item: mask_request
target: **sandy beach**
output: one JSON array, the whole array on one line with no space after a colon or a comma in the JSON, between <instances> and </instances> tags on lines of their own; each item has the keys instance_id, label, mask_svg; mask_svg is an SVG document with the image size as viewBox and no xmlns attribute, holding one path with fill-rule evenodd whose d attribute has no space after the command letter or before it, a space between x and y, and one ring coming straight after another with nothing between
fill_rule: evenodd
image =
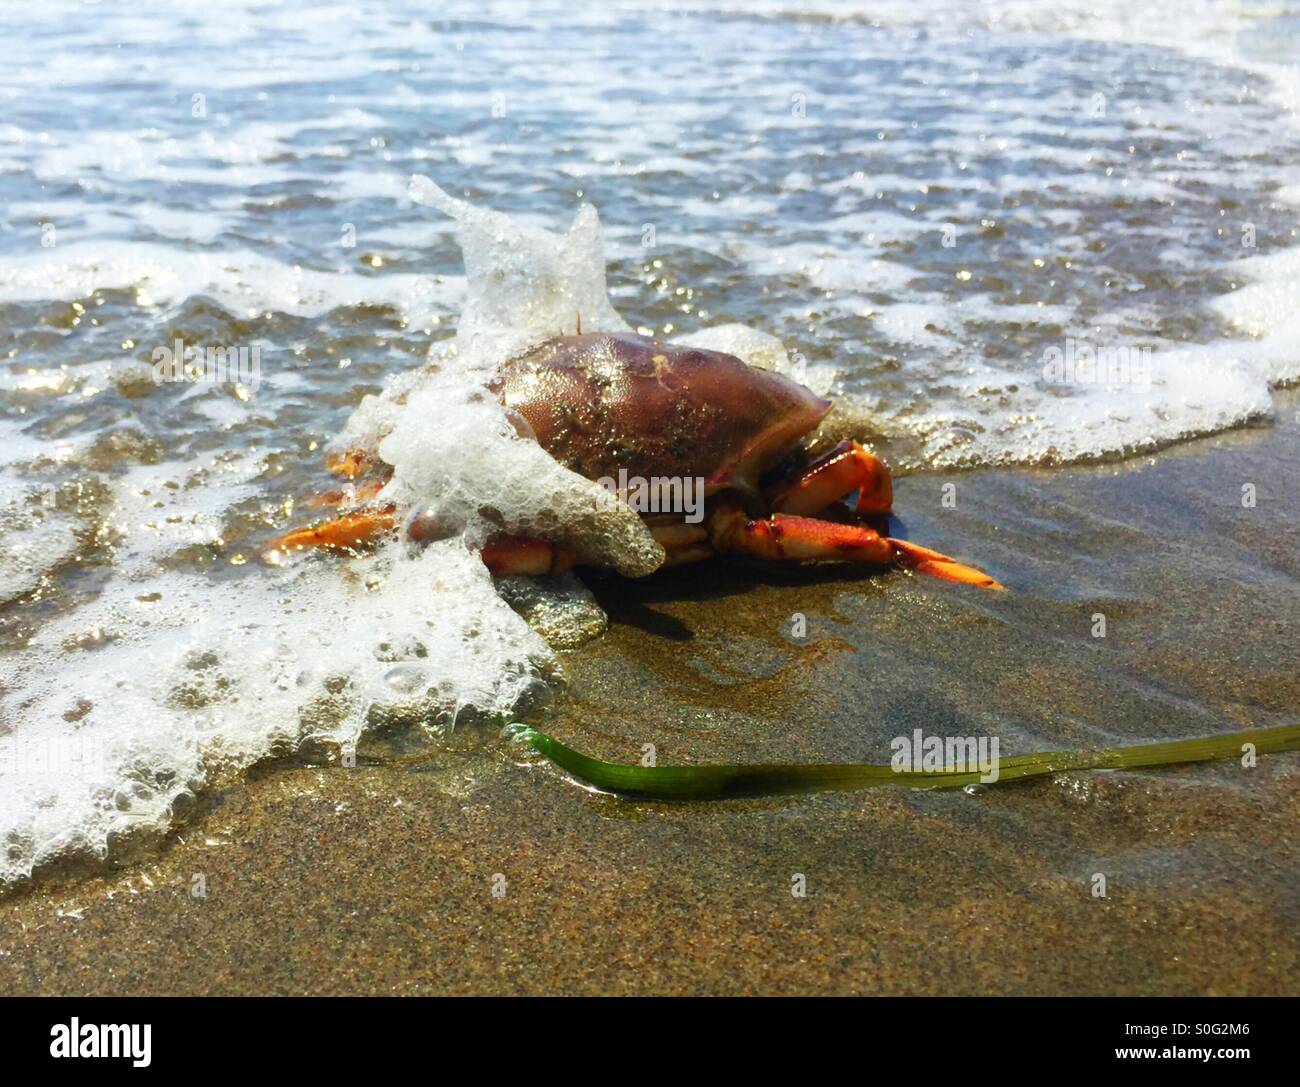
<instances>
[{"instance_id":1,"label":"sandy beach","mask_svg":"<svg viewBox=\"0 0 1300 1087\"><path fill-rule=\"evenodd\" d=\"M885 788L863 793L706 804L635 803L590 793L482 730L464 729L449 748L413 765L411 738L371 741L353 769L300 758L270 762L208 795L162 845L124 854L108 869L53 872L0 898L0 992L65 994L394 993L1058 993L1293 994L1300 990L1299 754L1150 772L1082 773L952 794ZM993 717L1020 725L1000 732L1003 753L1188 736L1293 720L1300 697L1296 652L1300 605L1296 479L1300 478L1300 397L1282 392L1275 424L1207 438L1157 455L1106 466L909 476L897 482L907 533L978 558L1012 590L995 595L897 574L871 577L712 563L639 582L594 582L612 625L604 637L564 656L569 690L541 724L563 741L601 758L633 762L653 742L659 762L888 760L888 738L912 731L982 734ZM937 495L943 482L958 483L958 509L941 510ZM1092 615L1108 616L1107 638L1090 637ZM790 636L793 614L807 616L807 638ZM1257 505L1241 507L1244 482L1256 484ZM1106 897L1093 897L1095 874L1106 876Z\"/></svg>"}]
</instances>

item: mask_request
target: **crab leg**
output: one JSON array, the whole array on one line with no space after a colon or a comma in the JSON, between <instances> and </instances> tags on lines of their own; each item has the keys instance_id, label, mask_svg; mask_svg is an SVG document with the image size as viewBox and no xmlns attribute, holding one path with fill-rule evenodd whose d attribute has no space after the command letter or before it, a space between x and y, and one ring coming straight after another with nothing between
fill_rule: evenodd
<instances>
[{"instance_id":1,"label":"crab leg","mask_svg":"<svg viewBox=\"0 0 1300 1087\"><path fill-rule=\"evenodd\" d=\"M388 504L367 507L360 504L373 500L385 487L392 474L391 467L376 461L363 449L351 449L328 457L326 465L329 470L353 482L342 488L317 495L302 502L304 508L355 507L348 512L321 523L292 530L274 539L262 548L263 555L308 548L354 550L372 542L395 527L397 522L394 507ZM364 472L375 472L378 478L361 481L356 478Z\"/></svg>"},{"instance_id":2,"label":"crab leg","mask_svg":"<svg viewBox=\"0 0 1300 1087\"><path fill-rule=\"evenodd\" d=\"M860 492L855 508L859 514L888 513L892 504L892 485L889 471L881 460L854 441L846 440L815 460L791 480L784 480L770 488L766 495L769 506L779 513L798 515L814 514L854 491Z\"/></svg>"},{"instance_id":3,"label":"crab leg","mask_svg":"<svg viewBox=\"0 0 1300 1087\"><path fill-rule=\"evenodd\" d=\"M391 506L359 510L315 525L292 530L270 541L263 550L263 554L310 548L321 548L337 550L354 550L372 542L396 527L395 511Z\"/></svg>"},{"instance_id":4,"label":"crab leg","mask_svg":"<svg viewBox=\"0 0 1300 1087\"><path fill-rule=\"evenodd\" d=\"M567 552L542 539L526 537L500 537L490 542L482 548L481 559L493 575L543 575L564 573L573 567L573 557Z\"/></svg>"},{"instance_id":5,"label":"crab leg","mask_svg":"<svg viewBox=\"0 0 1300 1087\"><path fill-rule=\"evenodd\" d=\"M650 526L651 535L665 550L666 558L663 566L675 566L706 559L716 554L709 540L708 530L702 525L678 521Z\"/></svg>"},{"instance_id":6,"label":"crab leg","mask_svg":"<svg viewBox=\"0 0 1300 1087\"><path fill-rule=\"evenodd\" d=\"M544 540L526 537L499 537L488 544L481 550L481 557L493 575L516 574L540 575L566 572L576 563L570 553ZM651 534L664 547L666 554L665 567L703 560L716 554L709 541L708 532L703 526L676 521L651 526Z\"/></svg>"},{"instance_id":7,"label":"crab leg","mask_svg":"<svg viewBox=\"0 0 1300 1087\"><path fill-rule=\"evenodd\" d=\"M991 589L1001 590L1005 587L988 575L977 569L961 563L944 554L904 540L888 537L888 541L895 549L897 562L923 573L948 581L972 584Z\"/></svg>"},{"instance_id":8,"label":"crab leg","mask_svg":"<svg viewBox=\"0 0 1300 1087\"><path fill-rule=\"evenodd\" d=\"M482 548L481 557L493 574L520 574L539 575L565 572L575 564L575 559L570 553L544 540L525 537L499 537ZM650 526L651 535L664 547L666 554L665 567L693 562L714 556L716 552L710 543L708 531L704 526L671 521Z\"/></svg>"},{"instance_id":9,"label":"crab leg","mask_svg":"<svg viewBox=\"0 0 1300 1087\"><path fill-rule=\"evenodd\" d=\"M395 510L391 507L356 511L316 525L293 530L274 539L263 550L263 554L310 548L341 550L354 550L373 542L396 527ZM568 553L543 540L523 537L504 537L493 541L482 549L481 558L493 574L521 574L538 575L566 572L574 563Z\"/></svg>"},{"instance_id":10,"label":"crab leg","mask_svg":"<svg viewBox=\"0 0 1300 1087\"><path fill-rule=\"evenodd\" d=\"M716 550L743 553L774 560L836 560L881 565L897 563L946 580L963 582L989 588L1003 588L994 579L941 553L900 540L882 536L865 526L847 525L794 515L777 514L766 520L750 520L739 510L726 510L714 516L712 540Z\"/></svg>"}]
</instances>

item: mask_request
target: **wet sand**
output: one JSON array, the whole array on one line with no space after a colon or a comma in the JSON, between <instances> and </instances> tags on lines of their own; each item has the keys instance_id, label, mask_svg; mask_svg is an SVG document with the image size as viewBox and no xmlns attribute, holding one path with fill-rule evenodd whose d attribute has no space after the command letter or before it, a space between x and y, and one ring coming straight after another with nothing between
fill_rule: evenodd
<instances>
[{"instance_id":1,"label":"wet sand","mask_svg":"<svg viewBox=\"0 0 1300 1087\"><path fill-rule=\"evenodd\" d=\"M966 792L900 790L696 805L632 803L590 793L482 731L462 730L451 747L413 765L393 762L394 740L373 740L354 769L293 759L269 764L209 795L163 845L99 871L53 872L0 898L0 991L7 993L1300 993L1300 753L1263 757L1253 770L1231 762L1151 772L1080 773ZM1276 422L1107 467L905 477L896 487L903 534L981 565L1013 589L998 595L913 577L710 564L637 583L596 581L612 627L601 639L564 656L570 688L540 726L590 755L632 762L652 743L659 762L888 760L890 738L911 733L999 736L1002 753L1152 740L1294 721L1300 705L1299 393L1278 394ZM945 482L957 483L957 509L940 506ZM1094 614L1106 615L1106 638L1093 638ZM1241 506L1245 483L1255 484L1256 506ZM795 614L807 617L807 637L793 636Z\"/></svg>"}]
</instances>

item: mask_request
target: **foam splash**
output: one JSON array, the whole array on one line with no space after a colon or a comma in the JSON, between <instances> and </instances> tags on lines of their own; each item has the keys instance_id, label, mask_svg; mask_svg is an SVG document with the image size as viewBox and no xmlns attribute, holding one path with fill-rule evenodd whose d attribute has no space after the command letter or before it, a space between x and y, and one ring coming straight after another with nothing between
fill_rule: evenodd
<instances>
[{"instance_id":1,"label":"foam splash","mask_svg":"<svg viewBox=\"0 0 1300 1087\"><path fill-rule=\"evenodd\" d=\"M71 850L105 857L114 836L142 828L164 828L178 799L277 750L294 750L309 738L354 745L364 727L386 717L454 722L470 709L503 714L540 689L551 658L548 648L493 592L483 565L457 544L447 542L408 559L388 553L360 559L346 575L316 564L278 574L274 588L251 579L217 593L192 575L173 574L116 583L92 606L47 627L19 658L26 666L22 680L6 677L13 729L0 748L0 775L4 782L0 879L10 881Z\"/></svg>"},{"instance_id":2,"label":"foam splash","mask_svg":"<svg viewBox=\"0 0 1300 1087\"><path fill-rule=\"evenodd\" d=\"M597 485L561 468L533 442L520 439L479 380L502 350L554 334L559 317L582 308L585 328L626 328L604 295L604 257L595 210L580 212L573 231L560 238L451 202L466 249L469 278L465 320L455 341L438 352L441 365L403 374L357 410L347 433L372 437L395 469L388 496L459 521L463 533L416 550L398 540L349 561L318 554L278 567L256 566L218 576L194 556L231 557L222 537L233 508L263 495L265 460L253 453L135 465L111 478L105 511L77 519L33 513L21 480L6 492L0 524L12 597L28 592L73 552L78 532L111 541L112 570L94 594L38 626L30 640L0 662L5 731L0 736L0 883L11 882L70 852L106 857L117 837L143 829L164 830L182 798L269 755L317 739L348 746L380 721L418 722L433 734L476 718L500 719L550 696L562 673L552 649L520 613L558 645L572 645L602 629L603 617L590 596L571 577L524 587L512 578L498 587L472 549L493 529L551 534L595 561L640 574L662 562L662 552L633 512L611 505ZM11 469L30 472L48 449L18 434ZM94 437L63 444L60 456L69 467L81 464Z\"/></svg>"},{"instance_id":3,"label":"foam splash","mask_svg":"<svg viewBox=\"0 0 1300 1087\"><path fill-rule=\"evenodd\" d=\"M665 555L639 517L625 505L612 503L603 487L561 466L533 441L521 438L484 384L497 364L514 353L581 325L587 331L625 331L629 328L610 303L605 282L605 254L598 214L589 205L580 209L568 233L560 235L518 223L499 212L475 208L446 194L427 178L416 175L411 184L412 199L455 217L455 234L465 256L467 291L454 342L435 346L436 364L428 371L398 375L380 395L366 398L349 422L340 443L374 449L395 472L382 497L409 511L423 509L445 529L460 531L477 546L494 533L540 536L568 548L583 562L609 567L631 576L647 575L662 563Z\"/></svg>"},{"instance_id":4,"label":"foam splash","mask_svg":"<svg viewBox=\"0 0 1300 1087\"><path fill-rule=\"evenodd\" d=\"M394 468L393 478L383 495L405 510L419 509L447 530L460 531L471 544L479 547L492 535L503 534L541 537L568 548L584 563L613 568L628 576L646 575L662 564L665 555L637 514L623 504L613 505L607 490L563 467L533 441L518 437L498 404L482 388L467 384L460 374L439 372L406 394L390 430L378 444L380 456Z\"/></svg>"},{"instance_id":5,"label":"foam splash","mask_svg":"<svg viewBox=\"0 0 1300 1087\"><path fill-rule=\"evenodd\" d=\"M447 194L427 177L418 174L412 178L408 193L414 202L440 210L455 220L456 239L463 253L469 289L457 328L457 341L465 357L497 359L544 339L579 331L630 331L630 327L616 312L608 298L604 242L598 214L592 205L582 205L568 231L562 235L521 224L502 213L472 206Z\"/></svg>"}]
</instances>

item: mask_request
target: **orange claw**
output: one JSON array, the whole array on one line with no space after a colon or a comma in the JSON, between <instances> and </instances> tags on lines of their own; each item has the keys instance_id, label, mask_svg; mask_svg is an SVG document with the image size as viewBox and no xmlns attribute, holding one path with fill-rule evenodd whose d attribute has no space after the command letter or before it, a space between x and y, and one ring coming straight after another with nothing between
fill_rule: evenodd
<instances>
[{"instance_id":1,"label":"orange claw","mask_svg":"<svg viewBox=\"0 0 1300 1087\"><path fill-rule=\"evenodd\" d=\"M339 550L354 550L373 542L396 527L395 510L389 507L354 512L316 525L293 530L274 539L263 550L263 554L310 548L321 548Z\"/></svg>"},{"instance_id":2,"label":"orange claw","mask_svg":"<svg viewBox=\"0 0 1300 1087\"><path fill-rule=\"evenodd\" d=\"M794 515L776 514L765 520L751 520L735 509L718 511L712 527L714 545L717 550L744 553L775 560L835 560L880 565L896 563L942 579L996 589L1004 587L983 572L962 564L939 552L902 540L882 536L865 526L843 524Z\"/></svg>"},{"instance_id":3,"label":"orange claw","mask_svg":"<svg viewBox=\"0 0 1300 1087\"><path fill-rule=\"evenodd\" d=\"M994 590L1004 590L1004 586L982 571L955 561L951 557L931 549L900 539L888 538L888 542L895 548L898 561L918 571L944 580L975 585Z\"/></svg>"},{"instance_id":4,"label":"orange claw","mask_svg":"<svg viewBox=\"0 0 1300 1087\"><path fill-rule=\"evenodd\" d=\"M854 441L845 439L827 453L816 459L792 480L779 483L766 493L770 507L778 513L797 515L814 514L854 491L860 492L855 509L860 514L888 513L892 505L892 484L890 474L883 461Z\"/></svg>"}]
</instances>

